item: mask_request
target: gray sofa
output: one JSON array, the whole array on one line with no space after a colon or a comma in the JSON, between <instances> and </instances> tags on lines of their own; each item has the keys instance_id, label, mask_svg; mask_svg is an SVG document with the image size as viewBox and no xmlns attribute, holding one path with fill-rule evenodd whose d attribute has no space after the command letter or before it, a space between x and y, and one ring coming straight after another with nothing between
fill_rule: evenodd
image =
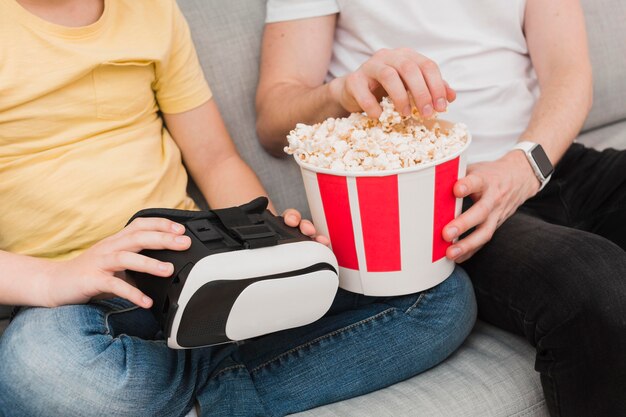
<instances>
[{"instance_id":1,"label":"gray sofa","mask_svg":"<svg viewBox=\"0 0 626 417\"><path fill-rule=\"evenodd\" d=\"M538 375L534 371L534 350L524 339L502 331L479 321L473 332L458 351L442 364L416 377L371 394L305 412L300 416L394 416L481 416L547 416ZM254 95L258 74L259 49L265 11L265 0L178 0L189 21L201 62L230 131L244 157L257 172L278 207L294 206L308 213L299 172L290 160L278 160L266 155L257 143L255 129ZM626 148L626 5L623 0L582 0L586 13L595 81L594 106L579 141L599 148L611 147ZM0 306L0 334L6 326L9 309Z\"/></svg>"}]
</instances>

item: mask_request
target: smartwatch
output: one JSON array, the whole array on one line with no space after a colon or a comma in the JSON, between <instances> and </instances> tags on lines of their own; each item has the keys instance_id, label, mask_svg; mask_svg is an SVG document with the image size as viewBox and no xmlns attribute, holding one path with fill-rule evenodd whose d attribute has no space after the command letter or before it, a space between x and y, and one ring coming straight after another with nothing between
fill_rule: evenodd
<instances>
[{"instance_id":1,"label":"smartwatch","mask_svg":"<svg viewBox=\"0 0 626 417\"><path fill-rule=\"evenodd\" d=\"M518 149L523 151L536 177L540 183L540 190L542 190L549 181L554 170L553 166L541 145L540 144L528 141L520 141L512 149Z\"/></svg>"}]
</instances>

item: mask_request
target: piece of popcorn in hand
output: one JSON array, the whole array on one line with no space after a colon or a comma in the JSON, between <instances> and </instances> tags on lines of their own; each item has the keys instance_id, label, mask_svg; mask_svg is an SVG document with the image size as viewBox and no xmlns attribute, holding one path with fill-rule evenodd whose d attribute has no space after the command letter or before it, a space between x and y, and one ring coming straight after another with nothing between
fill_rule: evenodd
<instances>
[{"instance_id":1,"label":"piece of popcorn in hand","mask_svg":"<svg viewBox=\"0 0 626 417\"><path fill-rule=\"evenodd\" d=\"M419 113L415 112L410 116L404 118L395 109L391 100L386 97L381 100L382 113L378 120L369 118L364 113L353 113L346 118L330 118L323 122L313 125L297 124L288 136L288 146L284 149L286 153L293 155L302 162L321 168L330 169L334 171L381 171L412 167L441 159L456 152L465 146L468 135L466 125L458 123L446 131L436 122L430 130L425 125Z\"/></svg>"}]
</instances>

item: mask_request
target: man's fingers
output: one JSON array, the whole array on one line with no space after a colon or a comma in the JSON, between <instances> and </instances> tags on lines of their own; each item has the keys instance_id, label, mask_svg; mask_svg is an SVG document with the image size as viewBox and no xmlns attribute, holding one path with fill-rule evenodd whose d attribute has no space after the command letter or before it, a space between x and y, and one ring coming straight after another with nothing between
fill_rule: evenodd
<instances>
[{"instance_id":1,"label":"man's fingers","mask_svg":"<svg viewBox=\"0 0 626 417\"><path fill-rule=\"evenodd\" d=\"M191 241L189 237L185 235L178 235L169 233L139 230L121 236L109 243L109 252L123 251L138 252L145 249L159 250L166 249L180 251L188 249L191 245Z\"/></svg>"},{"instance_id":2,"label":"man's fingers","mask_svg":"<svg viewBox=\"0 0 626 417\"><path fill-rule=\"evenodd\" d=\"M433 115L433 99L426 83L424 79L418 64L412 61L408 60L400 64L402 67L401 74L404 82L411 93L415 105L422 116L429 117Z\"/></svg>"},{"instance_id":3,"label":"man's fingers","mask_svg":"<svg viewBox=\"0 0 626 417\"><path fill-rule=\"evenodd\" d=\"M98 290L102 293L109 293L125 299L143 308L151 308L153 301L139 290L123 280L119 278L111 276L104 276L99 279Z\"/></svg>"},{"instance_id":4,"label":"man's fingers","mask_svg":"<svg viewBox=\"0 0 626 417\"><path fill-rule=\"evenodd\" d=\"M440 112L445 111L448 103L446 85L442 78L438 65L433 61L407 48L400 48L381 55L385 63L392 66L400 76L403 82L405 89L411 92L417 108L424 117L429 117L433 115L433 110ZM402 101L402 106L395 105L397 109L404 109ZM389 92L388 88L384 88Z\"/></svg>"},{"instance_id":5,"label":"man's fingers","mask_svg":"<svg viewBox=\"0 0 626 417\"><path fill-rule=\"evenodd\" d=\"M450 87L448 83L445 80L444 82L446 90L446 97L448 102L451 103L456 100L456 91Z\"/></svg>"},{"instance_id":6,"label":"man's fingers","mask_svg":"<svg viewBox=\"0 0 626 417\"><path fill-rule=\"evenodd\" d=\"M369 83L365 74L358 72L354 72L346 77L345 88L347 92L363 111L367 112L367 115L373 118L378 118L382 112L382 109L377 99L370 89Z\"/></svg>"},{"instance_id":7,"label":"man's fingers","mask_svg":"<svg viewBox=\"0 0 626 417\"><path fill-rule=\"evenodd\" d=\"M376 78L393 102L396 110L405 116L411 115L411 110L409 98L406 88L397 70L391 66L383 65L377 71Z\"/></svg>"},{"instance_id":8,"label":"man's fingers","mask_svg":"<svg viewBox=\"0 0 626 417\"><path fill-rule=\"evenodd\" d=\"M422 74L427 85L436 111L441 112L445 111L447 107L446 88L438 66L434 61L426 58L422 58L419 64Z\"/></svg>"},{"instance_id":9,"label":"man's fingers","mask_svg":"<svg viewBox=\"0 0 626 417\"><path fill-rule=\"evenodd\" d=\"M478 226L476 230L447 249L446 255L449 259L462 261L467 259L491 239L496 229L497 221L496 217L493 216L486 221Z\"/></svg>"},{"instance_id":10,"label":"man's fingers","mask_svg":"<svg viewBox=\"0 0 626 417\"><path fill-rule=\"evenodd\" d=\"M481 250L484 245L482 245L477 248L473 249L471 252L464 254L460 256L454 260L457 264L460 264L471 258L474 254L480 250Z\"/></svg>"},{"instance_id":11,"label":"man's fingers","mask_svg":"<svg viewBox=\"0 0 626 417\"><path fill-rule=\"evenodd\" d=\"M129 234L130 233L140 231L154 231L167 232L177 234L183 234L185 230L184 226L180 224L164 218L138 218L134 220L117 235Z\"/></svg>"},{"instance_id":12,"label":"man's fingers","mask_svg":"<svg viewBox=\"0 0 626 417\"><path fill-rule=\"evenodd\" d=\"M449 223L443 230L443 238L447 241L452 241L460 236L472 228L482 224L488 219L493 210L493 203L487 198L483 197L465 212Z\"/></svg>"},{"instance_id":13,"label":"man's fingers","mask_svg":"<svg viewBox=\"0 0 626 417\"><path fill-rule=\"evenodd\" d=\"M467 175L467 176L458 180L455 184L453 189L454 195L458 198L464 198L470 195L474 194L478 194L483 192L484 182L482 177L470 174Z\"/></svg>"},{"instance_id":14,"label":"man's fingers","mask_svg":"<svg viewBox=\"0 0 626 417\"><path fill-rule=\"evenodd\" d=\"M157 276L164 277L170 277L174 271L174 268L172 264L167 262L162 262L152 258L132 252L126 251L120 251L107 255L104 259L104 263L103 268L111 272L115 272L129 270L146 273Z\"/></svg>"}]
</instances>

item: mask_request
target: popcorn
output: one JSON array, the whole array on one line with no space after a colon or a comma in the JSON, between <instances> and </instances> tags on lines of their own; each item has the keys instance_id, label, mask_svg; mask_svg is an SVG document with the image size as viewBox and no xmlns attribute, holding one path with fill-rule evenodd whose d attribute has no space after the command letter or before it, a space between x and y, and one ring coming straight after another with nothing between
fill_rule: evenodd
<instances>
[{"instance_id":1,"label":"popcorn","mask_svg":"<svg viewBox=\"0 0 626 417\"><path fill-rule=\"evenodd\" d=\"M287 137L289 145L283 149L288 154L293 155L302 162L321 168L330 169L334 171L381 171L412 167L442 159L460 150L465 146L468 136L467 127L460 123L455 124L448 130L443 129L436 121L429 130L418 113L414 108L411 116L403 116L395 110L393 103L386 97L381 100L382 113L378 120L372 119L361 113L352 113L348 118L330 118L323 122L313 125L297 124Z\"/></svg>"}]
</instances>

